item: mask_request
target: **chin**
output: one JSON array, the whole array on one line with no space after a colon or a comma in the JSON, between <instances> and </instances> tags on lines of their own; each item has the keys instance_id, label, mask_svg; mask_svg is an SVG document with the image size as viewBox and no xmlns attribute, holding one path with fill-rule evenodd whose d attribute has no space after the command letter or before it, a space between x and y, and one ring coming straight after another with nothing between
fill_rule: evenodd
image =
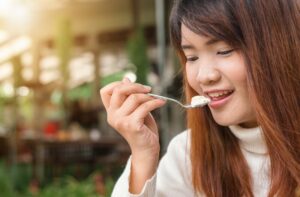
<instances>
[{"instance_id":1,"label":"chin","mask_svg":"<svg viewBox=\"0 0 300 197\"><path fill-rule=\"evenodd\" d=\"M215 121L218 125L225 126L238 125L243 126L241 125L246 125L248 124L243 121L235 119L221 118L216 118L218 117L214 118Z\"/></svg>"},{"instance_id":2,"label":"chin","mask_svg":"<svg viewBox=\"0 0 300 197\"><path fill-rule=\"evenodd\" d=\"M233 125L236 125L234 124L227 123L221 122L216 122L218 125L226 127Z\"/></svg>"},{"instance_id":3,"label":"chin","mask_svg":"<svg viewBox=\"0 0 300 197\"><path fill-rule=\"evenodd\" d=\"M218 125L223 126L237 125L236 124L234 121L230 121L226 120L228 121L224 120L219 120L215 119L215 121Z\"/></svg>"},{"instance_id":4,"label":"chin","mask_svg":"<svg viewBox=\"0 0 300 197\"><path fill-rule=\"evenodd\" d=\"M217 124L223 126L227 126L239 124L239 121L232 119L228 119L228 115L227 117L226 115L227 118L224 118L225 116L217 116L213 114L212 114L214 119Z\"/></svg>"}]
</instances>

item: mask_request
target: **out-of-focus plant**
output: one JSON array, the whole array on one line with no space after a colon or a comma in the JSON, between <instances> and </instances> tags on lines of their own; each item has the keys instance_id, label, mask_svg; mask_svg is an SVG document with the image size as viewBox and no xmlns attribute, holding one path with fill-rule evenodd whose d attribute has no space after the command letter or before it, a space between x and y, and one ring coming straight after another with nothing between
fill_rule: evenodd
<instances>
[{"instance_id":1,"label":"out-of-focus plant","mask_svg":"<svg viewBox=\"0 0 300 197\"><path fill-rule=\"evenodd\" d=\"M2 162L0 162L0 196L7 197L67 197L110 197L115 183L112 177L108 177L104 179L100 172L96 172L91 175L83 180L77 180L71 176L67 176L59 178L49 184L45 185L41 187L38 183L34 184L35 182L31 180L30 184L29 182L28 171L27 167L23 166L17 170L15 175L13 176L10 169ZM21 181L23 184L22 186Z\"/></svg>"},{"instance_id":2,"label":"out-of-focus plant","mask_svg":"<svg viewBox=\"0 0 300 197\"><path fill-rule=\"evenodd\" d=\"M144 84L147 84L147 79L150 68L150 63L149 59L147 55L147 45L143 29L138 27L129 39L128 42L127 50L129 59L136 67L137 82Z\"/></svg>"},{"instance_id":3,"label":"out-of-focus plant","mask_svg":"<svg viewBox=\"0 0 300 197\"><path fill-rule=\"evenodd\" d=\"M0 163L0 196L7 197L24 197L28 196L26 195L30 181L32 172L31 171L31 166L28 164L18 164L10 166L6 165L2 160Z\"/></svg>"},{"instance_id":4,"label":"out-of-focus plant","mask_svg":"<svg viewBox=\"0 0 300 197\"><path fill-rule=\"evenodd\" d=\"M115 185L115 183L112 178L109 177L105 182L105 188L106 190L105 197L110 197L112 193L114 185Z\"/></svg>"},{"instance_id":5,"label":"out-of-focus plant","mask_svg":"<svg viewBox=\"0 0 300 197\"><path fill-rule=\"evenodd\" d=\"M38 195L40 197L54 197L52 196L61 197L69 197L67 196L74 197L87 197L85 196L94 197L99 197L101 196L97 194L93 184L92 180L88 179L83 181L78 181L71 177L67 177L64 181L60 182L59 181L55 182L54 183L47 186L43 189L41 191Z\"/></svg>"},{"instance_id":6,"label":"out-of-focus plant","mask_svg":"<svg viewBox=\"0 0 300 197\"><path fill-rule=\"evenodd\" d=\"M15 197L15 193L13 188L12 179L5 165L1 162L0 165L0 186L1 196L10 197Z\"/></svg>"},{"instance_id":7,"label":"out-of-focus plant","mask_svg":"<svg viewBox=\"0 0 300 197\"><path fill-rule=\"evenodd\" d=\"M20 193L26 191L31 181L32 175L32 167L30 164L26 163L19 163L14 166L13 174L12 172L13 183L12 183L14 191L18 191Z\"/></svg>"},{"instance_id":8,"label":"out-of-focus plant","mask_svg":"<svg viewBox=\"0 0 300 197\"><path fill-rule=\"evenodd\" d=\"M52 196L61 197L110 197L114 185L114 181L110 178L108 178L104 181L99 183L99 179L96 179L96 177L102 176L97 172L90 176L86 179L81 181L79 181L74 178L70 176L58 179L51 184L48 185L44 187L36 194L27 194L24 196L31 197L54 197Z\"/></svg>"}]
</instances>

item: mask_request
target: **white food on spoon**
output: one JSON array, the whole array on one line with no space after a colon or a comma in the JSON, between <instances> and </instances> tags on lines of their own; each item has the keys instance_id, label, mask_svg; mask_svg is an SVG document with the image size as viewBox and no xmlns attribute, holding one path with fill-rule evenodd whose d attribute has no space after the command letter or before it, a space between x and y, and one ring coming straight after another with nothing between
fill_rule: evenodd
<instances>
[{"instance_id":1,"label":"white food on spoon","mask_svg":"<svg viewBox=\"0 0 300 197\"><path fill-rule=\"evenodd\" d=\"M199 96L199 95L197 96L193 96L191 100L191 106L193 107L202 106L208 104L210 101L210 99L204 96Z\"/></svg>"}]
</instances>

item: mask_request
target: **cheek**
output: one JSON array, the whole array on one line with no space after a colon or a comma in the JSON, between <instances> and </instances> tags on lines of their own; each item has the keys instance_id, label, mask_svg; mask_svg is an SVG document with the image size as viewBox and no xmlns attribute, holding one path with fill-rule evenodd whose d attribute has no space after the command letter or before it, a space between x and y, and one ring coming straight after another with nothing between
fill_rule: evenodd
<instances>
[{"instance_id":1,"label":"cheek","mask_svg":"<svg viewBox=\"0 0 300 197\"><path fill-rule=\"evenodd\" d=\"M232 64L233 68L230 69L231 73L230 72L231 76L234 76L235 80L235 81L239 82L243 84L245 84L247 80L246 67L245 63L241 55L239 54L237 54L234 59L233 61L232 59Z\"/></svg>"},{"instance_id":2,"label":"cheek","mask_svg":"<svg viewBox=\"0 0 300 197\"><path fill-rule=\"evenodd\" d=\"M235 88L237 94L241 100L242 101L246 103L250 102L249 101L249 97L248 90L246 67L244 63L244 62L237 58L238 61L233 61L233 62L228 68L226 71L226 76L227 78Z\"/></svg>"},{"instance_id":3,"label":"cheek","mask_svg":"<svg viewBox=\"0 0 300 197\"><path fill-rule=\"evenodd\" d=\"M190 68L186 68L186 74L188 83L193 89L197 91L197 86L199 89L197 82L196 78L197 78L196 72L192 69Z\"/></svg>"},{"instance_id":4,"label":"cheek","mask_svg":"<svg viewBox=\"0 0 300 197\"><path fill-rule=\"evenodd\" d=\"M232 82L234 86L243 86L241 87L247 86L247 80L246 67L244 62L240 55L236 55L228 61L222 62L224 64L220 64L220 69L224 76L226 76L227 79Z\"/></svg>"},{"instance_id":5,"label":"cheek","mask_svg":"<svg viewBox=\"0 0 300 197\"><path fill-rule=\"evenodd\" d=\"M244 89L247 88L247 79L246 74L243 70L237 71L239 70L235 70L235 72L230 72L226 73L227 77L235 87L240 89L240 88Z\"/></svg>"}]
</instances>

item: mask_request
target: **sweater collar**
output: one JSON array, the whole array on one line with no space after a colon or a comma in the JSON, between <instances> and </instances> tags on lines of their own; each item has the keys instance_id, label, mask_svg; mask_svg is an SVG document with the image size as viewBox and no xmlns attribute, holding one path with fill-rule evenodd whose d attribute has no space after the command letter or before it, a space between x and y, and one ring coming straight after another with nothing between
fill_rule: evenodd
<instances>
[{"instance_id":1,"label":"sweater collar","mask_svg":"<svg viewBox=\"0 0 300 197\"><path fill-rule=\"evenodd\" d=\"M237 125L232 125L234 126L229 126L229 127L232 132L239 140L239 141L241 148L242 148L249 152L260 154L267 154L267 148L261 127L249 128L244 128Z\"/></svg>"}]
</instances>

